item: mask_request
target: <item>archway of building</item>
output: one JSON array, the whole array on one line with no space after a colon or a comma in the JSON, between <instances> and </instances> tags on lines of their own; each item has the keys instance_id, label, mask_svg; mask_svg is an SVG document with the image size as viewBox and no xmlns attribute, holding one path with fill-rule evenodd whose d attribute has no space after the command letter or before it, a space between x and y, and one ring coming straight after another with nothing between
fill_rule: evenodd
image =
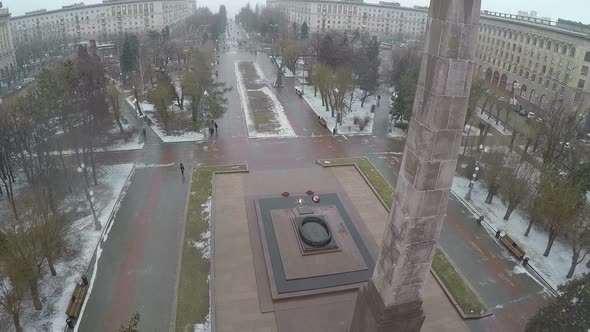
<instances>
[{"instance_id":1,"label":"archway of building","mask_svg":"<svg viewBox=\"0 0 590 332\"><path fill-rule=\"evenodd\" d=\"M520 96L524 98L525 98L527 90L527 86L523 84L521 88Z\"/></svg>"},{"instance_id":2,"label":"archway of building","mask_svg":"<svg viewBox=\"0 0 590 332\"><path fill-rule=\"evenodd\" d=\"M500 89L505 90L506 90L507 82L507 76L506 74L502 74L499 85Z\"/></svg>"},{"instance_id":3,"label":"archway of building","mask_svg":"<svg viewBox=\"0 0 590 332\"><path fill-rule=\"evenodd\" d=\"M538 96L538 94L536 90L534 89L532 89L530 94L529 101L530 102L533 104L536 104L536 100Z\"/></svg>"},{"instance_id":4,"label":"archway of building","mask_svg":"<svg viewBox=\"0 0 590 332\"><path fill-rule=\"evenodd\" d=\"M492 69L490 68L489 67L486 71L485 76L485 80L489 82L491 82L492 78Z\"/></svg>"},{"instance_id":5,"label":"archway of building","mask_svg":"<svg viewBox=\"0 0 590 332\"><path fill-rule=\"evenodd\" d=\"M539 99L539 107L543 108L545 107L546 99L546 95L544 94L542 94Z\"/></svg>"},{"instance_id":6,"label":"archway of building","mask_svg":"<svg viewBox=\"0 0 590 332\"><path fill-rule=\"evenodd\" d=\"M500 75L498 71L495 71L493 75L492 84L493 86L498 87L499 85Z\"/></svg>"}]
</instances>

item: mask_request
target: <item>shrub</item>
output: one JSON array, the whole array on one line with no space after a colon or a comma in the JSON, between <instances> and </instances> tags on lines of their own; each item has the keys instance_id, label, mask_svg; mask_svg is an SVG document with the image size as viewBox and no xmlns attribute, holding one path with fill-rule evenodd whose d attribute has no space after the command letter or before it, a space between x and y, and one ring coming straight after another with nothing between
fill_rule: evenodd
<instances>
[{"instance_id":1,"label":"shrub","mask_svg":"<svg viewBox=\"0 0 590 332\"><path fill-rule=\"evenodd\" d=\"M367 115L361 119L359 123L359 127L360 131L364 131L365 128L368 124L370 120L370 117Z\"/></svg>"},{"instance_id":2,"label":"shrub","mask_svg":"<svg viewBox=\"0 0 590 332\"><path fill-rule=\"evenodd\" d=\"M357 123L358 125L361 119L360 116L354 116L353 119L353 121L356 126Z\"/></svg>"}]
</instances>

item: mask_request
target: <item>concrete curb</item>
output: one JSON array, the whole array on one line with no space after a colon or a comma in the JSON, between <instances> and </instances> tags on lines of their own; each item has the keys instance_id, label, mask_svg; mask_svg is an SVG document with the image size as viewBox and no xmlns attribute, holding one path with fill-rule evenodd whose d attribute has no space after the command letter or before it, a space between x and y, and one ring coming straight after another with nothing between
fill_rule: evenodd
<instances>
[{"instance_id":1,"label":"concrete curb","mask_svg":"<svg viewBox=\"0 0 590 332\"><path fill-rule=\"evenodd\" d=\"M468 283L465 278L462 277L459 271L455 268L453 264L449 260L449 262L464 281L466 285L475 295L480 301L486 310L482 313L478 314L466 314L460 306L452 294L444 284L442 280L433 269L429 270L435 279L449 300L453 305L460 316L465 320L474 320L492 316L494 313L487 309L487 308L480 299L478 294L472 288ZM441 251L448 259L448 257L444 251L439 247L436 248Z\"/></svg>"}]
</instances>

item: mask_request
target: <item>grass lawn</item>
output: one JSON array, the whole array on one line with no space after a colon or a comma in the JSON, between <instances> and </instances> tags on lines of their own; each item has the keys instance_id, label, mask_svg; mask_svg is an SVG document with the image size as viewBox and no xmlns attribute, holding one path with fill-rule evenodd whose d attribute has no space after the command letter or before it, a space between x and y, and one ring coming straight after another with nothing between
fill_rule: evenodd
<instances>
[{"instance_id":1,"label":"grass lawn","mask_svg":"<svg viewBox=\"0 0 590 332\"><path fill-rule=\"evenodd\" d=\"M479 314L486 309L479 299L454 268L446 256L441 250L437 248L433 262L432 267L445 286L453 296L465 314Z\"/></svg>"},{"instance_id":2,"label":"grass lawn","mask_svg":"<svg viewBox=\"0 0 590 332\"><path fill-rule=\"evenodd\" d=\"M486 309L477 296L462 278L449 261L445 254L441 250L437 248L432 266L432 268L455 299L465 314L477 314ZM392 204L393 196L393 189L367 159L363 158L346 158L342 159L319 160L321 164L326 167L356 164L361 171L374 188L377 193L389 208Z\"/></svg>"},{"instance_id":3,"label":"grass lawn","mask_svg":"<svg viewBox=\"0 0 590 332\"><path fill-rule=\"evenodd\" d=\"M212 177L214 173L223 172L238 172L247 170L246 165L231 165L225 166L198 167L193 170L183 245L176 314L176 331L193 331L195 324L204 322L209 311L209 290L208 279L210 267L210 260L203 257L201 251L195 247L194 243L201 240L201 235L208 230L209 215L204 209L212 193Z\"/></svg>"}]
</instances>

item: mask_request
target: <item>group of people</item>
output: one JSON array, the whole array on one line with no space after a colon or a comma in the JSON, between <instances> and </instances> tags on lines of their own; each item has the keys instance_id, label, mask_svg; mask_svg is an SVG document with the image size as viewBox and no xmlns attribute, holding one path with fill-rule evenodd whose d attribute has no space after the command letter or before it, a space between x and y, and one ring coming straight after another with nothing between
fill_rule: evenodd
<instances>
[{"instance_id":1,"label":"group of people","mask_svg":"<svg viewBox=\"0 0 590 332\"><path fill-rule=\"evenodd\" d=\"M216 121L212 120L211 121L209 127L209 132L210 136L211 136L218 133L218 125Z\"/></svg>"}]
</instances>

